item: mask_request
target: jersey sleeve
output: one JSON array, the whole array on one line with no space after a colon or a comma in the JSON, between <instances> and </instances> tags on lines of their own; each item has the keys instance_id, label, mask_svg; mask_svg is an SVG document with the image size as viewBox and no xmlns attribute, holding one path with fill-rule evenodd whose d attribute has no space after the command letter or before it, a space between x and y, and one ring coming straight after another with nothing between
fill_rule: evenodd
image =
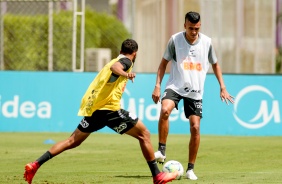
<instances>
[{"instance_id":1,"label":"jersey sleeve","mask_svg":"<svg viewBox=\"0 0 282 184\"><path fill-rule=\"evenodd\" d=\"M167 61L171 61L172 59L176 60L175 46L173 38L171 36L170 40L169 40L163 56L163 58L167 60Z\"/></svg>"},{"instance_id":2,"label":"jersey sleeve","mask_svg":"<svg viewBox=\"0 0 282 184\"><path fill-rule=\"evenodd\" d=\"M209 63L213 64L217 63L217 57L214 49L211 43L209 50L208 57Z\"/></svg>"},{"instance_id":3,"label":"jersey sleeve","mask_svg":"<svg viewBox=\"0 0 282 184\"><path fill-rule=\"evenodd\" d=\"M123 66L123 70L126 71L131 67L132 63L129 58L124 57L124 58L119 59L118 63L119 61ZM114 82L118 79L119 75L112 73L109 80L108 79L108 83L110 82Z\"/></svg>"},{"instance_id":4,"label":"jersey sleeve","mask_svg":"<svg viewBox=\"0 0 282 184\"><path fill-rule=\"evenodd\" d=\"M122 70L126 71L131 67L132 63L133 62L129 61L131 60L125 57L120 59L119 58L119 62L123 65L124 69Z\"/></svg>"}]
</instances>

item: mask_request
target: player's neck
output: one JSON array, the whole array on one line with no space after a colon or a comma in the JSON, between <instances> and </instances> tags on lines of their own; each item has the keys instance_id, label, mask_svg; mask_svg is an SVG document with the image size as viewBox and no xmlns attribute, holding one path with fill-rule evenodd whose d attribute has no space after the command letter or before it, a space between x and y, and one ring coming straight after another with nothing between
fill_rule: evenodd
<instances>
[{"instance_id":1,"label":"player's neck","mask_svg":"<svg viewBox=\"0 0 282 184\"><path fill-rule=\"evenodd\" d=\"M191 45L195 44L197 41L199 37L197 34L197 37L195 39L191 39L187 38L187 39Z\"/></svg>"},{"instance_id":2,"label":"player's neck","mask_svg":"<svg viewBox=\"0 0 282 184\"><path fill-rule=\"evenodd\" d=\"M186 33L185 34L186 39L189 43L190 44L192 45L196 43L199 37L199 34L196 34L198 35L194 38L192 38L188 37Z\"/></svg>"}]
</instances>

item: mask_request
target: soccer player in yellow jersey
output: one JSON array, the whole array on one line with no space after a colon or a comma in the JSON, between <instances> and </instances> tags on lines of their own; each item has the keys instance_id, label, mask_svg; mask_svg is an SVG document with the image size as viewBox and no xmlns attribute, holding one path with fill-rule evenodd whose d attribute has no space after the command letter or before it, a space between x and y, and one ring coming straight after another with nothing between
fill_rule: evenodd
<instances>
[{"instance_id":1,"label":"soccer player in yellow jersey","mask_svg":"<svg viewBox=\"0 0 282 184\"><path fill-rule=\"evenodd\" d=\"M153 147L150 140L150 133L143 123L133 114L123 109L121 109L120 104L121 97L128 79L133 82L136 74L131 72L137 54L138 44L133 39L127 39L122 43L120 55L105 66L98 74L89 86L85 94L82 99L78 115L83 117L76 130L72 133L70 137L54 145L45 153L35 161L27 164L26 163L24 177L27 182L31 184L33 178L39 167L47 161L65 151L66 150L74 148L80 145L91 133L99 130L106 126L120 134L127 134L135 138L139 141L143 155L147 162L153 177L153 184L164 184L175 179L179 172L169 173L160 172L155 159Z\"/></svg>"}]
</instances>

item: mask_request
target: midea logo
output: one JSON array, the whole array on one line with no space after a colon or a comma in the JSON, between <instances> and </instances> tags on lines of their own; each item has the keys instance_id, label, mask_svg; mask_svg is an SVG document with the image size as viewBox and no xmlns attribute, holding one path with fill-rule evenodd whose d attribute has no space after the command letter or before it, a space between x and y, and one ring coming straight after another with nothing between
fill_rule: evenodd
<instances>
[{"instance_id":1,"label":"midea logo","mask_svg":"<svg viewBox=\"0 0 282 184\"><path fill-rule=\"evenodd\" d=\"M236 95L234 106L234 110L233 115L237 122L244 127L251 129L257 129L262 127L269 123L273 117L275 123L279 123L281 122L280 117L279 105L278 100L274 100L274 96L273 95L269 90L264 87L256 85L252 85L245 88L241 90L237 96ZM268 112L269 108L266 100L261 100L259 109L257 113L252 119L247 122L244 121L240 119L237 115L237 108L240 101L244 96L252 92L261 92L267 94L272 100L272 107L270 112ZM251 109L245 109L245 112L247 112Z\"/></svg>"}]
</instances>

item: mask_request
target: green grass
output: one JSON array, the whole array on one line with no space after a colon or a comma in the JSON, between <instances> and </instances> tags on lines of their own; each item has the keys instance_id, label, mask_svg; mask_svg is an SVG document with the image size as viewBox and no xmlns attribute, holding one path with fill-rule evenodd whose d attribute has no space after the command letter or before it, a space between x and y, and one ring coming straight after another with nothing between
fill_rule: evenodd
<instances>
[{"instance_id":1,"label":"green grass","mask_svg":"<svg viewBox=\"0 0 282 184\"><path fill-rule=\"evenodd\" d=\"M102 183L111 184L151 184L152 180L148 166L141 153L139 146L138 141L126 135L122 136L115 134L104 134L94 133L79 147L65 152L46 163L39 169L33 181L33 184L98 184ZM195 172L199 179L195 181L184 179L172 182L176 184L182 184L186 183L197 184L250 184L281 183L282 177L282 156L281 137L242 137L220 136L209 136L205 135L201 137L201 143L195 168ZM0 132L0 184L24 184L23 175L24 165L27 163L36 159L49 149L51 145L42 143L47 139L52 139L57 142L66 138L71 134L68 133L6 133ZM189 135L169 135L167 146L167 160L177 160L181 162L186 170ZM152 135L151 138L155 150L158 144L157 135Z\"/></svg>"}]
</instances>

